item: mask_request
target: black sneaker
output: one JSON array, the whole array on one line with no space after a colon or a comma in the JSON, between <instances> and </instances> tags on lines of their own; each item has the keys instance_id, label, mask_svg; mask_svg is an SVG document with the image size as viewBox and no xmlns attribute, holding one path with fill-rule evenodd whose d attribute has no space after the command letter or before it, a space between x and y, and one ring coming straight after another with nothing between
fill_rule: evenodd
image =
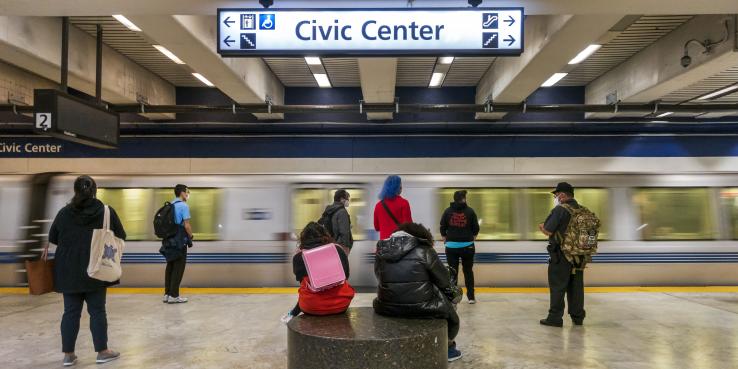
<instances>
[{"instance_id":1,"label":"black sneaker","mask_svg":"<svg viewBox=\"0 0 738 369\"><path fill-rule=\"evenodd\" d=\"M556 322L550 321L547 319L542 319L538 322L542 325L554 327L563 327L563 322Z\"/></svg>"},{"instance_id":2,"label":"black sneaker","mask_svg":"<svg viewBox=\"0 0 738 369\"><path fill-rule=\"evenodd\" d=\"M583 319L572 319L573 324L577 326L582 326L583 324Z\"/></svg>"}]
</instances>

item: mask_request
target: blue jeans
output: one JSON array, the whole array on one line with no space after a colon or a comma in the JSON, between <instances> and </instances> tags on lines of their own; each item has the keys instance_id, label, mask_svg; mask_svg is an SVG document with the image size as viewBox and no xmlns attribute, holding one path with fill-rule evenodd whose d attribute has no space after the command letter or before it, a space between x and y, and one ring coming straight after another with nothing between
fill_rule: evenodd
<instances>
[{"instance_id":1,"label":"blue jeans","mask_svg":"<svg viewBox=\"0 0 738 369\"><path fill-rule=\"evenodd\" d=\"M95 351L99 352L107 349L107 319L105 307L106 301L106 288L102 288L97 290L81 293L64 293L64 312L61 323L62 347L62 351L66 353L75 351L75 344L79 332L81 315L84 301L87 303L87 310L90 316L90 329L92 334Z\"/></svg>"}]
</instances>

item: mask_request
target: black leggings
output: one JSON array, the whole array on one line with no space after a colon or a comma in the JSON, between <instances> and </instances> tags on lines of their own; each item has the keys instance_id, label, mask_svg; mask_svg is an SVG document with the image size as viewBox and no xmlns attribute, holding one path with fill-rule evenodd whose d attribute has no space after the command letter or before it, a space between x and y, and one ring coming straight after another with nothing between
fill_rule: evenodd
<instances>
[{"instance_id":1,"label":"black leggings","mask_svg":"<svg viewBox=\"0 0 738 369\"><path fill-rule=\"evenodd\" d=\"M473 268L475 252L475 246L473 244L469 246L461 248L447 248L445 249L448 265L456 271L454 278L458 279L458 273L459 259L461 259L467 295L468 299L471 300L475 299L474 286L474 279Z\"/></svg>"},{"instance_id":2,"label":"black leggings","mask_svg":"<svg viewBox=\"0 0 738 369\"><path fill-rule=\"evenodd\" d=\"M64 307L64 313L61 321L62 351L66 353L70 353L75 351L76 340L79 332L81 315L84 303L87 302L87 310L90 316L90 330L92 334L95 352L106 351L108 338L107 333L107 319L105 307L106 303L106 289L104 287L97 290L80 293L63 293Z\"/></svg>"}]
</instances>

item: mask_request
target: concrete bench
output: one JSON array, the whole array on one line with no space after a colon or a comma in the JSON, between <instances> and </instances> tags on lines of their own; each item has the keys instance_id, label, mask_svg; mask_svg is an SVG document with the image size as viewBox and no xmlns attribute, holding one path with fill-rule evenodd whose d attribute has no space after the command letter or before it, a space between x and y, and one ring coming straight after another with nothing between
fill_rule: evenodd
<instances>
[{"instance_id":1,"label":"concrete bench","mask_svg":"<svg viewBox=\"0 0 738 369\"><path fill-rule=\"evenodd\" d=\"M432 319L407 319L386 317L376 314L371 307L350 308L345 314L326 316L312 316L303 314L291 320L288 324L288 369L325 369L329 368L352 369L388 369L392 368L415 369L424 369L447 368L447 328L445 320Z\"/></svg>"}]
</instances>

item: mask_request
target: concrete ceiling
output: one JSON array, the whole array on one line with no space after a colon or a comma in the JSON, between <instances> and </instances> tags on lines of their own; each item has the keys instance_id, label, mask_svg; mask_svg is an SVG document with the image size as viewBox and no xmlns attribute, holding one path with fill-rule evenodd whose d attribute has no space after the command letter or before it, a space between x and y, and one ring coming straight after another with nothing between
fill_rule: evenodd
<instances>
[{"instance_id":1,"label":"concrete ceiling","mask_svg":"<svg viewBox=\"0 0 738 369\"><path fill-rule=\"evenodd\" d=\"M604 103L609 91L619 91L619 99L628 102L697 102L701 103L738 102L738 92L709 100L694 100L701 96L738 83L738 45L734 15L704 15L709 14L738 14L738 1L713 0L708 3L689 0L621 0L615 3L589 0L521 0L516 2L496 1L489 6L524 6L529 17L525 21L526 42L525 53L520 57L457 57L448 68L441 87L477 87L477 103L489 97L498 102L519 102L524 100L554 72L569 73L556 86L586 86L587 103ZM132 65L143 70L136 77L145 82L146 72L157 77L171 88L205 86L192 73L202 73L231 98L240 102L260 102L269 97L277 103L283 101L284 87L318 87L312 69L302 57L241 58L221 58L214 52L214 12L217 7L259 7L258 1L124 0L103 1L77 0L71 6L65 2L42 0L34 1L0 0L0 12L9 24L18 23L17 19L52 19L11 16L22 15L69 15L72 27L94 39L97 23L103 27L105 44ZM428 87L431 77L439 62L438 56L427 57L399 57L381 68L373 66L371 60L348 57L321 58L322 64L332 87L361 87L366 100L393 102L395 87ZM24 47L0 29L0 46L15 53L0 56L0 61L49 79L55 69L44 68L43 63L59 64L57 60L42 60L47 57L39 54L33 58L16 52ZM729 40L704 55L696 46L690 50L695 62L688 68L678 67L683 45L689 38L717 40L722 36L724 20L729 23ZM397 6L398 1L323 1L321 7ZM599 43L603 46L581 64L566 65L582 48L591 43ZM466 6L466 1L434 0L415 0L415 7ZM142 28L143 32L131 31L107 14L124 13ZM186 64L177 64L152 47L155 43L164 45L184 60ZM274 0L281 7L315 6L315 2ZM505 114L493 113L478 119L499 119ZM139 91L130 91L128 100L136 101ZM171 34L170 27L180 30L182 34ZM171 15L173 9L187 15ZM278 116L259 116L265 119L278 119ZM149 96L149 102L158 100Z\"/></svg>"}]
</instances>

